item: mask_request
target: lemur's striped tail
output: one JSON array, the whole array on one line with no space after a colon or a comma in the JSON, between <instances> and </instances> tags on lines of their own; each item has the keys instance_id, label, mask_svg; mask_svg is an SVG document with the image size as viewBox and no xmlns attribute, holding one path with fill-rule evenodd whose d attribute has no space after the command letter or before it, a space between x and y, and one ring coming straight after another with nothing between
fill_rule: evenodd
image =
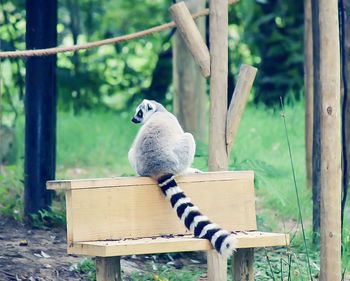
<instances>
[{"instance_id":1,"label":"lemur's striped tail","mask_svg":"<svg viewBox=\"0 0 350 281\"><path fill-rule=\"evenodd\" d=\"M209 240L215 249L221 254L226 257L232 255L236 248L237 240L231 233L221 228L217 225L213 223L205 216L200 213L198 207L193 205L189 197L186 196L182 190L177 184L172 174L168 174L160 177L158 180L158 184L165 196L170 201L172 206L177 213L178 217L182 220L187 229L188 229L198 238L203 238Z\"/></svg>"}]
</instances>

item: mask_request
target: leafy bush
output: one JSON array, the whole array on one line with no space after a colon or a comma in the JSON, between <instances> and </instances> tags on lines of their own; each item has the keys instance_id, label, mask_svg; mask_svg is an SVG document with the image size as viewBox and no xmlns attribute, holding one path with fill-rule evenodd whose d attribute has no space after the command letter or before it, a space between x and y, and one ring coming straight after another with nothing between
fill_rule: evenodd
<instances>
[{"instance_id":1,"label":"leafy bush","mask_svg":"<svg viewBox=\"0 0 350 281\"><path fill-rule=\"evenodd\" d=\"M298 1L288 0L284 1L272 0L246 0L233 7L234 11L231 15L231 21L237 24L238 41L234 45L233 53L238 47L238 51L244 47L241 57L236 58L240 64L241 61L255 64L259 69L255 83L256 87L254 99L255 103L262 102L268 105L279 104L279 96L286 97L292 100L299 99L303 88L303 1Z\"/></svg>"},{"instance_id":2,"label":"leafy bush","mask_svg":"<svg viewBox=\"0 0 350 281\"><path fill-rule=\"evenodd\" d=\"M34 227L41 228L47 227L62 226L66 227L66 222L65 209L60 209L51 207L49 210L41 210L37 213L31 215L31 222Z\"/></svg>"},{"instance_id":3,"label":"leafy bush","mask_svg":"<svg viewBox=\"0 0 350 281\"><path fill-rule=\"evenodd\" d=\"M22 220L23 216L23 179L23 170L17 166L0 166L0 214L6 216L15 218L17 220Z\"/></svg>"},{"instance_id":4,"label":"leafy bush","mask_svg":"<svg viewBox=\"0 0 350 281\"><path fill-rule=\"evenodd\" d=\"M96 269L95 264L91 258L84 258L78 263L71 266L70 270L80 274L84 276L88 281L95 281L96 279Z\"/></svg>"}]
</instances>

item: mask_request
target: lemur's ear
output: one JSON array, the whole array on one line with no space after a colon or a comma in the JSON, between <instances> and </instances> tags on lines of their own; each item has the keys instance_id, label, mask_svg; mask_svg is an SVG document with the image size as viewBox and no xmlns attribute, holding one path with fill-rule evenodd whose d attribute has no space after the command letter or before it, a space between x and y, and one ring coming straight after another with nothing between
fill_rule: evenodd
<instances>
[{"instance_id":1,"label":"lemur's ear","mask_svg":"<svg viewBox=\"0 0 350 281\"><path fill-rule=\"evenodd\" d=\"M147 103L147 109L148 111L153 110L153 108L151 104L149 103Z\"/></svg>"}]
</instances>

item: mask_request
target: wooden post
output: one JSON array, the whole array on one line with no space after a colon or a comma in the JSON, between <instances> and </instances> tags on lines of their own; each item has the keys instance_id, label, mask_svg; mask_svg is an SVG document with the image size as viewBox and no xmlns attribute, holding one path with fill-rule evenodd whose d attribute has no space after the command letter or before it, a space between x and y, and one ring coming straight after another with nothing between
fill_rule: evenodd
<instances>
[{"instance_id":1,"label":"wooden post","mask_svg":"<svg viewBox=\"0 0 350 281\"><path fill-rule=\"evenodd\" d=\"M210 96L211 100L210 105L209 145L209 153L208 166L210 171L228 170L228 156L226 148L226 125L227 103L227 87L228 65L228 5L227 0L210 0L209 5L210 9L209 22L210 46L210 63L211 67L210 88ZM227 281L227 259L222 257L214 251L209 251L207 256L208 264L208 281Z\"/></svg>"},{"instance_id":2,"label":"wooden post","mask_svg":"<svg viewBox=\"0 0 350 281\"><path fill-rule=\"evenodd\" d=\"M253 263L254 259L254 249L252 248L248 248L246 249L238 249L234 256L233 267L232 266L233 274L233 281L253 281L254 279Z\"/></svg>"},{"instance_id":3,"label":"wooden post","mask_svg":"<svg viewBox=\"0 0 350 281\"><path fill-rule=\"evenodd\" d=\"M25 126L25 177L24 208L26 217L30 219L30 215L48 207L51 203L51 197L52 191L46 191L46 181L54 179L55 173L56 133L56 56L50 56L48 57L32 57L27 59L26 66ZM57 20L57 1L33 0L26 2L26 43L27 49L37 49L57 46L57 34L56 30Z\"/></svg>"},{"instance_id":4,"label":"wooden post","mask_svg":"<svg viewBox=\"0 0 350 281\"><path fill-rule=\"evenodd\" d=\"M174 112L184 130L193 134L197 142L199 141L203 143L207 141L207 109L206 80L202 75L190 52L186 46L184 41L180 33L176 32L173 37L173 44L172 48L173 54L173 102ZM206 1L195 1L187 0L186 3L191 13L199 12L205 8ZM203 37L205 37L206 29L205 22L205 18L197 18L196 23Z\"/></svg>"},{"instance_id":5,"label":"wooden post","mask_svg":"<svg viewBox=\"0 0 350 281\"><path fill-rule=\"evenodd\" d=\"M341 187L341 147L340 124L340 63L338 9L338 0L312 0L313 10L313 33L318 35L313 38L315 39L313 53L317 52L316 56L319 60L319 69L315 69L315 86L317 83L320 99L320 115L321 125L320 132L321 154L320 175L321 199L320 210L321 208L320 229L321 248L320 261L320 281L333 280L341 280L341 225L340 221Z\"/></svg>"},{"instance_id":6,"label":"wooden post","mask_svg":"<svg viewBox=\"0 0 350 281\"><path fill-rule=\"evenodd\" d=\"M217 250L211 250L207 252L207 258L208 276L207 280L210 281L226 281L227 279L227 258L225 258L220 255L215 251Z\"/></svg>"},{"instance_id":7,"label":"wooden post","mask_svg":"<svg viewBox=\"0 0 350 281\"><path fill-rule=\"evenodd\" d=\"M121 272L120 261L120 257L96 257L95 261L96 265L96 281L121 281Z\"/></svg>"},{"instance_id":8,"label":"wooden post","mask_svg":"<svg viewBox=\"0 0 350 281\"><path fill-rule=\"evenodd\" d=\"M205 43L200 32L187 7L183 1L172 5L169 9L176 24L177 28L185 42L194 59L198 65L204 77L210 77L210 56L208 48Z\"/></svg>"},{"instance_id":9,"label":"wooden post","mask_svg":"<svg viewBox=\"0 0 350 281\"><path fill-rule=\"evenodd\" d=\"M227 85L228 63L228 5L227 1L221 0L210 0L210 23L209 27L210 41L211 68L210 89L210 97L211 101L210 106L209 151L208 167L210 171L228 170L228 157L226 147L226 126L227 104Z\"/></svg>"},{"instance_id":10,"label":"wooden post","mask_svg":"<svg viewBox=\"0 0 350 281\"><path fill-rule=\"evenodd\" d=\"M306 160L307 184L308 189L312 187L312 157L313 135L313 74L313 54L312 50L313 48L312 38L313 36L312 31L311 4L311 0L304 0L304 65L304 78L305 100L305 138Z\"/></svg>"},{"instance_id":11,"label":"wooden post","mask_svg":"<svg viewBox=\"0 0 350 281\"><path fill-rule=\"evenodd\" d=\"M241 65L237 81L231 101L227 115L226 126L226 140L227 150L228 154L229 154L233 146L236 135L241 118L252 86L256 75L257 69L251 66L247 65Z\"/></svg>"},{"instance_id":12,"label":"wooden post","mask_svg":"<svg viewBox=\"0 0 350 281\"><path fill-rule=\"evenodd\" d=\"M254 80L256 75L257 69L251 66L247 65L241 65L239 74L228 112L227 116L226 137L227 152L229 155L232 149L238 128L249 94ZM234 254L232 270L233 280L236 281L250 281L254 280L253 262L254 258L254 254L253 249L238 249L236 253Z\"/></svg>"}]
</instances>

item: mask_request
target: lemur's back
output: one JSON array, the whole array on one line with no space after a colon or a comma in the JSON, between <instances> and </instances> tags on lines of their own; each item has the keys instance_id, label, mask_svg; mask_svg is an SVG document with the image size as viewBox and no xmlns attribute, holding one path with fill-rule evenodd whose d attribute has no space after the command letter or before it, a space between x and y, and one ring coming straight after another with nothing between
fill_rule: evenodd
<instances>
[{"instance_id":1,"label":"lemur's back","mask_svg":"<svg viewBox=\"0 0 350 281\"><path fill-rule=\"evenodd\" d=\"M237 242L235 237L229 232L221 228L204 216L185 194L176 182L174 176L188 171L191 166L194 159L195 147L195 142L192 135L183 131L175 116L170 113L161 105L153 101L144 100L137 108L134 116L131 120L135 123L143 123L129 152L129 158L130 162L140 176L150 176L158 181L158 185L175 210L179 218L183 221L185 225L196 237L208 239L216 250L220 253L226 256L231 255L235 248Z\"/></svg>"},{"instance_id":2,"label":"lemur's back","mask_svg":"<svg viewBox=\"0 0 350 281\"><path fill-rule=\"evenodd\" d=\"M133 147L135 155L138 160L137 170L138 174L145 176L150 176L156 174L161 173L161 170L168 171L172 171L175 173L179 164L177 158L173 153L172 148L182 134L184 133L177 120L173 114L166 112L155 112L150 118L140 129L136 137Z\"/></svg>"}]
</instances>

